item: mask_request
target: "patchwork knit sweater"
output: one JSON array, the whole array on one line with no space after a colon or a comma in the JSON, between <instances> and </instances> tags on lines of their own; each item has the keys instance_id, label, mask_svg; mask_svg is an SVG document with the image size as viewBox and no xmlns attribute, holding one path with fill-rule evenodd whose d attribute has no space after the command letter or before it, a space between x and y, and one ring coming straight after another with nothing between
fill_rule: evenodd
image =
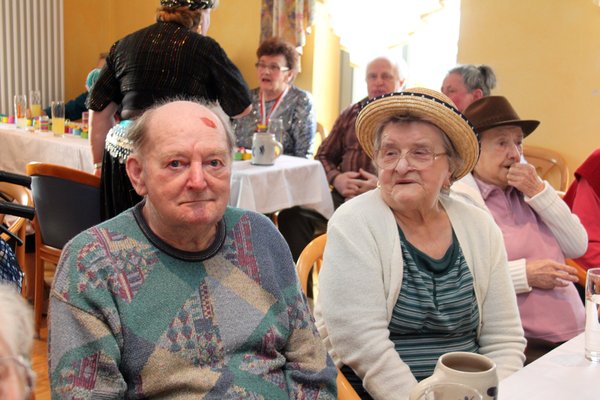
<instances>
[{"instance_id":1,"label":"patchwork knit sweater","mask_svg":"<svg viewBox=\"0 0 600 400\"><path fill-rule=\"evenodd\" d=\"M293 262L285 242L268 219L256 213L229 208L220 224L215 242L206 250L198 253L183 252L171 247L152 234L141 215L141 205L80 234L64 247L51 293L50 308L50 340L49 357L52 397L86 399L110 398L145 399L151 398L230 399L336 399L336 370L322 343L299 285Z\"/></svg>"}]
</instances>

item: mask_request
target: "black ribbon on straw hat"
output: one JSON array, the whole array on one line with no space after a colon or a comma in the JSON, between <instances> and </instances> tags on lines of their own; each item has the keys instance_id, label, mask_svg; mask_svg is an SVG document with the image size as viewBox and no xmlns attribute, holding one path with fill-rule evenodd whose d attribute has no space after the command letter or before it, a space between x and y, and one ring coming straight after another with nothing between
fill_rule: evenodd
<instances>
[{"instance_id":1,"label":"black ribbon on straw hat","mask_svg":"<svg viewBox=\"0 0 600 400\"><path fill-rule=\"evenodd\" d=\"M454 174L454 179L459 179L471 171L476 164L479 154L478 134L475 128L465 116L455 107L450 99L442 93L427 88L414 88L401 92L389 93L366 101L360 111L356 121L356 130L358 139L362 147L369 157L374 158L374 140L376 131L382 122L394 116L409 116L418 118L433 124L443 131L452 143L463 163Z\"/></svg>"},{"instance_id":2,"label":"black ribbon on straw hat","mask_svg":"<svg viewBox=\"0 0 600 400\"><path fill-rule=\"evenodd\" d=\"M190 10L205 9L214 8L215 0L161 0L160 3L161 6L172 8L181 7L187 6Z\"/></svg>"}]
</instances>

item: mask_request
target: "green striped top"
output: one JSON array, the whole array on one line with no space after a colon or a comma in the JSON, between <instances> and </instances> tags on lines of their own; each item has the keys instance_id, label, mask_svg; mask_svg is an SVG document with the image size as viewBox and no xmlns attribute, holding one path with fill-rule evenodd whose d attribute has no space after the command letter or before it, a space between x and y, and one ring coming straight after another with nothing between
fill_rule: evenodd
<instances>
[{"instance_id":1,"label":"green striped top","mask_svg":"<svg viewBox=\"0 0 600 400\"><path fill-rule=\"evenodd\" d=\"M419 250L407 241L401 229L399 228L404 264L402 287L394 308L389 326L390 338L403 361L407 363L416 379L420 381L432 374L437 360L442 354L452 351L478 352L477 331L479 320L479 313L473 285L473 278L454 232L452 244L441 259L434 259Z\"/></svg>"}]
</instances>

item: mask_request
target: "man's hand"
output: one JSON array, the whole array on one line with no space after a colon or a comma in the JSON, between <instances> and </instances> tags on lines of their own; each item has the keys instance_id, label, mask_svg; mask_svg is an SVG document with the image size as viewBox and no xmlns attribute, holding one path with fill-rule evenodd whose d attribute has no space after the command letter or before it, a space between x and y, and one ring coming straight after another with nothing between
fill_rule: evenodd
<instances>
[{"instance_id":1,"label":"man's hand","mask_svg":"<svg viewBox=\"0 0 600 400\"><path fill-rule=\"evenodd\" d=\"M360 167L359 172L362 180L359 184L359 193L356 194L361 194L377 187L378 180L377 176L361 168Z\"/></svg>"},{"instance_id":2,"label":"man's hand","mask_svg":"<svg viewBox=\"0 0 600 400\"><path fill-rule=\"evenodd\" d=\"M333 185L335 188L345 199L349 199L376 187L378 178L374 175L360 168L359 172L350 171L341 173L334 178Z\"/></svg>"},{"instance_id":3,"label":"man's hand","mask_svg":"<svg viewBox=\"0 0 600 400\"><path fill-rule=\"evenodd\" d=\"M528 260L526 264L526 272L529 285L533 287L544 289L552 289L555 287L563 287L568 285L572 282L577 282L578 278L576 274L576 269L567 265L558 263L548 259L543 260Z\"/></svg>"},{"instance_id":4,"label":"man's hand","mask_svg":"<svg viewBox=\"0 0 600 400\"><path fill-rule=\"evenodd\" d=\"M513 163L510 167L507 174L508 184L514 187L529 197L533 197L539 193L544 189L544 183L540 177L537 174L534 166L530 164Z\"/></svg>"}]
</instances>

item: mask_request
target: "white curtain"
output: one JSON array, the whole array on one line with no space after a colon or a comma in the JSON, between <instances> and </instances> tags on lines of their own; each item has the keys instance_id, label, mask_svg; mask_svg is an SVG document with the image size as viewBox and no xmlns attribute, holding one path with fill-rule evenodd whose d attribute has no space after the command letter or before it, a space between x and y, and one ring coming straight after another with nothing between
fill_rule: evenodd
<instances>
[{"instance_id":1,"label":"white curtain","mask_svg":"<svg viewBox=\"0 0 600 400\"><path fill-rule=\"evenodd\" d=\"M326 0L326 4L331 16L331 20L334 32L340 37L341 44L349 53L352 61L361 64L362 60L371 58L379 53L398 46L407 41L410 35L421 27L426 16L443 9L443 0Z\"/></svg>"},{"instance_id":2,"label":"white curtain","mask_svg":"<svg viewBox=\"0 0 600 400\"><path fill-rule=\"evenodd\" d=\"M368 61L379 55L387 55L398 60L403 59L408 65L406 73L408 86L422 86L438 89L448 69L455 65L457 53L460 21L460 0L324 0L328 10L334 32L340 39L341 46L348 52L351 64L355 67L355 75L353 99L358 99L365 95L366 89L364 82L364 69Z\"/></svg>"},{"instance_id":3,"label":"white curtain","mask_svg":"<svg viewBox=\"0 0 600 400\"><path fill-rule=\"evenodd\" d=\"M40 90L42 97L42 104L49 104L51 99L63 99L64 73L63 21L63 0L0 0L0 113L13 115L13 98L15 94L24 94L28 96L30 90Z\"/></svg>"}]
</instances>

